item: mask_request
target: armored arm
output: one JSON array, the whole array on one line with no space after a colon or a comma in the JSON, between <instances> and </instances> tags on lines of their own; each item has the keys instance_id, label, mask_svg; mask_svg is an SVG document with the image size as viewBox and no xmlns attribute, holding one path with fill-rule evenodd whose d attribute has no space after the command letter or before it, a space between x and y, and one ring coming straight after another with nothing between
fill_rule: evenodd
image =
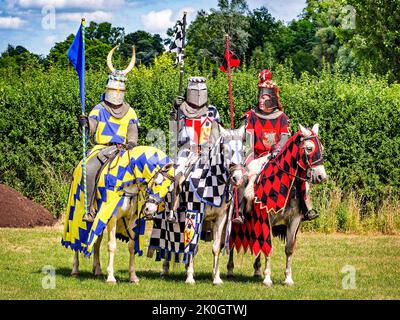
<instances>
[{"instance_id":1,"label":"armored arm","mask_svg":"<svg viewBox=\"0 0 400 320\"><path fill-rule=\"evenodd\" d=\"M86 115L80 115L78 118L78 123L79 121L80 128L86 127L87 129L89 126L89 132L90 136L93 136L95 133L97 129L98 121L95 119Z\"/></svg>"},{"instance_id":2,"label":"armored arm","mask_svg":"<svg viewBox=\"0 0 400 320\"><path fill-rule=\"evenodd\" d=\"M132 123L128 126L127 137L127 145L128 149L131 149L137 146L138 142L138 127L136 123Z\"/></svg>"}]
</instances>

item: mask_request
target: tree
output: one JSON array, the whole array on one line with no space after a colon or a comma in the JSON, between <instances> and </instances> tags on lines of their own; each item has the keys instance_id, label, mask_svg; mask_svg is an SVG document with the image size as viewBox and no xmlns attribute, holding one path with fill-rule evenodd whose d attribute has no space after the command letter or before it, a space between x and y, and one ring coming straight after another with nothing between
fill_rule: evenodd
<instances>
[{"instance_id":1,"label":"tree","mask_svg":"<svg viewBox=\"0 0 400 320\"><path fill-rule=\"evenodd\" d=\"M400 3L396 0L349 0L348 4L354 7L356 15L356 27L352 33L348 34L349 44L358 59L366 69L371 66L373 72L383 75L388 74L391 81L400 81L400 33L399 29L400 21Z\"/></svg>"},{"instance_id":2,"label":"tree","mask_svg":"<svg viewBox=\"0 0 400 320\"><path fill-rule=\"evenodd\" d=\"M6 50L1 54L0 59L0 68L24 69L30 66L39 67L43 59L38 55L32 53L24 47L19 45L15 46L15 47L9 44Z\"/></svg>"},{"instance_id":3,"label":"tree","mask_svg":"<svg viewBox=\"0 0 400 320\"><path fill-rule=\"evenodd\" d=\"M124 27L114 27L108 22L103 22L99 24L92 21L85 31L85 36L87 40L92 40L97 39L104 43L114 46L118 43L122 43L124 39Z\"/></svg>"},{"instance_id":4,"label":"tree","mask_svg":"<svg viewBox=\"0 0 400 320\"><path fill-rule=\"evenodd\" d=\"M187 33L188 45L192 46L197 56L197 60L200 65L205 58L217 65L222 62L225 45L225 33L229 34L232 50L241 56L245 56L249 43L249 39L250 35L248 31L249 27L247 2L244 0L220 0L218 3L218 9L211 9L210 15L203 10L199 11L195 19L189 27Z\"/></svg>"},{"instance_id":5,"label":"tree","mask_svg":"<svg viewBox=\"0 0 400 320\"><path fill-rule=\"evenodd\" d=\"M245 55L249 58L254 56L254 50L257 49L257 56L268 46L267 54L271 54L271 51L276 51L277 43L277 36L280 31L282 27L281 23L275 20L275 18L271 15L266 7L262 7L254 10L249 16L249 44Z\"/></svg>"},{"instance_id":6,"label":"tree","mask_svg":"<svg viewBox=\"0 0 400 320\"><path fill-rule=\"evenodd\" d=\"M139 64L142 63L148 65L153 61L155 57L164 52L163 39L158 34L152 35L148 32L139 30L133 33L131 33L125 36L123 45L121 47L121 52L122 56L125 60L129 60L131 56L132 52L131 48L133 44L135 46L137 63Z\"/></svg>"}]
</instances>

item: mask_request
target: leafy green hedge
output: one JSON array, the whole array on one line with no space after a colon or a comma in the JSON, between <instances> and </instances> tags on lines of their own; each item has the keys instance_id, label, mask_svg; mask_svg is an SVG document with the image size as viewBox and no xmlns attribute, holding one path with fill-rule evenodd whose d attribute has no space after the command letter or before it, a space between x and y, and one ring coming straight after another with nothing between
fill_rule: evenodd
<instances>
[{"instance_id":1,"label":"leafy green hedge","mask_svg":"<svg viewBox=\"0 0 400 320\"><path fill-rule=\"evenodd\" d=\"M331 178L342 191L358 194L364 209L377 210L387 194L398 195L400 184L400 85L389 86L386 80L370 75L344 76L325 70L317 76L305 74L298 80L286 67L278 66L274 72L274 80L279 84L281 100L285 111L291 119L292 132L296 131L298 123L311 127L317 121L320 125L320 135L326 151L326 167ZM63 212L66 200L68 176L81 157L81 141L76 118L80 112L78 82L75 72L71 69L51 69L46 72L33 69L24 71L16 78L11 71L3 70L0 79L0 183L6 183L45 205L57 215ZM139 66L128 76L126 101L137 111L141 125L140 142L145 145L147 132L154 127L167 132L170 109L178 90L179 70L172 67L173 61L169 53L156 58L155 64L150 67ZM243 112L256 103L258 70L244 69L233 73L233 88L237 125ZM210 102L219 109L224 125L229 126L229 106L227 94L227 77L224 73L212 70L202 75L208 78ZM97 104L104 89L107 73L93 71L86 74L86 100L89 112L93 106ZM199 75L195 67L187 66L186 76Z\"/></svg>"}]
</instances>

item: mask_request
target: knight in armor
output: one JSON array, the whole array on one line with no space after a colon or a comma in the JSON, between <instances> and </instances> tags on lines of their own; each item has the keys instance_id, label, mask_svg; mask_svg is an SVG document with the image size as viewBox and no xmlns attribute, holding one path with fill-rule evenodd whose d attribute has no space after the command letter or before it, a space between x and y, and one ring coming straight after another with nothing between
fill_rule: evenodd
<instances>
[{"instance_id":1,"label":"knight in armor","mask_svg":"<svg viewBox=\"0 0 400 320\"><path fill-rule=\"evenodd\" d=\"M176 176L176 181L183 181L191 171L193 166L200 156L208 156L208 151L219 136L219 128L220 118L217 108L208 103L208 91L205 77L189 77L188 84L185 96L177 96L171 115L172 120L175 122L178 116L178 148ZM174 198L176 202L172 211L170 211L170 220L175 220L174 212L179 195L175 193Z\"/></svg>"},{"instance_id":2,"label":"knight in armor","mask_svg":"<svg viewBox=\"0 0 400 320\"><path fill-rule=\"evenodd\" d=\"M87 213L84 217L84 221L93 222L95 217L95 211L93 205L95 197L96 182L97 176L103 166L112 161L123 148L129 150L137 146L139 125L137 115L131 106L124 101L125 83L127 79L127 75L133 68L135 64L135 49L132 50L132 58L127 68L123 70L114 69L112 62L112 57L114 52L119 46L115 46L109 53L107 59L107 65L111 72L108 78L105 91L102 97L102 101L92 109L89 116L83 115L79 116L79 122L80 126L89 128L89 133L94 142L94 146L89 152L87 167L87 188L88 204Z\"/></svg>"},{"instance_id":3,"label":"knight in armor","mask_svg":"<svg viewBox=\"0 0 400 320\"><path fill-rule=\"evenodd\" d=\"M279 95L279 89L276 83L272 82L272 75L271 71L266 69L261 71L259 75L258 92L258 103L256 107L246 112L242 118L243 124L246 129L246 133L250 136L251 152L247 157L246 164L251 166L251 162L262 157L268 161L276 156L289 139L290 135L290 121L288 117L282 110ZM305 209L304 220L311 220L316 218L320 215L311 212L315 211L312 207L312 203L309 194L309 188L307 184L306 190L303 190L303 196ZM243 222L243 216L238 216L234 222ZM249 177L249 182L253 183L257 175L253 175L253 177ZM261 170L262 166L257 169ZM265 156L270 155L270 157Z\"/></svg>"}]
</instances>

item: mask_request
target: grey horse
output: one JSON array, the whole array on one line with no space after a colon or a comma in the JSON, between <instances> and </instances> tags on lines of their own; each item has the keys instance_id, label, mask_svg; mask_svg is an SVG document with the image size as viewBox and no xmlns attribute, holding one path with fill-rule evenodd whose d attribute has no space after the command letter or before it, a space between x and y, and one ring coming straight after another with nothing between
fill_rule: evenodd
<instances>
[{"instance_id":1,"label":"grey horse","mask_svg":"<svg viewBox=\"0 0 400 320\"><path fill-rule=\"evenodd\" d=\"M292 277L292 259L295 247L297 233L304 216L305 209L302 198L301 189L302 179L294 178L294 188L291 189L291 193L288 201L283 210L275 214L269 214L270 224L272 228L272 235L278 237L286 242L285 247L286 259L285 284L289 286L294 284ZM309 165L307 169L312 183L321 183L328 178L322 161L323 147L318 138L318 123L311 130L307 129L300 125L300 129L302 137L300 148L307 159L311 154L319 159L309 159L308 163ZM266 263L265 267L263 284L268 287L272 286L270 261L271 259L269 255L265 255L265 259ZM233 254L233 248L230 252L229 260L227 266L227 275L229 279L234 276L233 269L234 269ZM255 259L254 266L254 276L261 277L261 254ZM252 199L246 199L247 203L245 207L247 213L252 207L254 198ZM316 150L317 147L321 150ZM285 152L283 148L282 152Z\"/></svg>"}]
</instances>

